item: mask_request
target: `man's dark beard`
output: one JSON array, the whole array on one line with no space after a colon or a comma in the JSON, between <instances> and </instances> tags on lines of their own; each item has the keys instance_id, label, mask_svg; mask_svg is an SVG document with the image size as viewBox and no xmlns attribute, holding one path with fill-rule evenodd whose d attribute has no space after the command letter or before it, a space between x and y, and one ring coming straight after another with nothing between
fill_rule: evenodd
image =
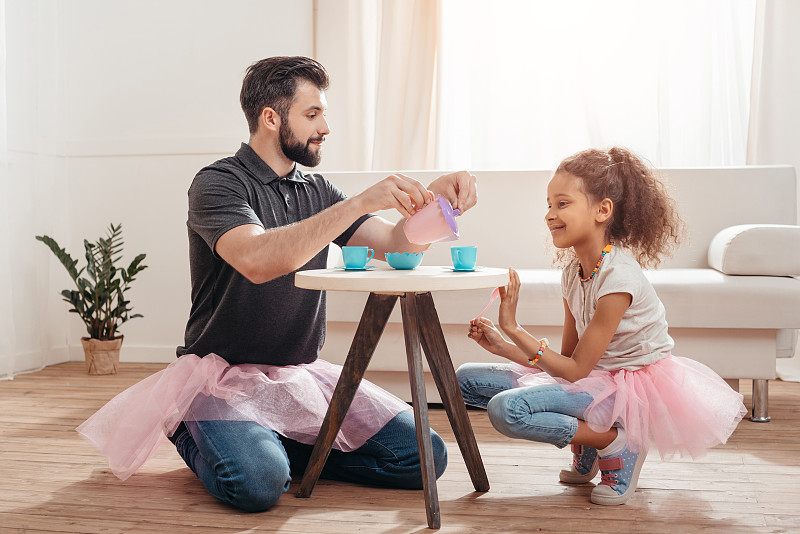
<instances>
[{"instance_id":1,"label":"man's dark beard","mask_svg":"<svg viewBox=\"0 0 800 534\"><path fill-rule=\"evenodd\" d=\"M321 138L313 138L304 144L302 141L298 140L286 121L282 121L280 126L279 135L280 145L282 150L286 157L306 167L315 167L321 162L321 153L311 151L309 145L310 141L317 141Z\"/></svg>"}]
</instances>

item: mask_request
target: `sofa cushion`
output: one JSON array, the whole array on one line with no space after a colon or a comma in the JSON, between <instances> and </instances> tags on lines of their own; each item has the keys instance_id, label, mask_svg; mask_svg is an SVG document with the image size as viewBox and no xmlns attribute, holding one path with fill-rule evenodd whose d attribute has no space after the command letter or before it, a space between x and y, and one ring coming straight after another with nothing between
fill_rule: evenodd
<instances>
[{"instance_id":1,"label":"sofa cushion","mask_svg":"<svg viewBox=\"0 0 800 534\"><path fill-rule=\"evenodd\" d=\"M730 276L713 269L664 269L645 271L646 275L666 309L667 320L670 327L695 328L759 329L800 328L800 280L790 277L766 276Z\"/></svg>"},{"instance_id":2,"label":"sofa cushion","mask_svg":"<svg viewBox=\"0 0 800 534\"><path fill-rule=\"evenodd\" d=\"M767 224L749 224L728 227L717 233L710 243L708 251L708 260L709 266L725 274L732 275L756 275L787 276L800 275L800 226Z\"/></svg>"},{"instance_id":3,"label":"sofa cushion","mask_svg":"<svg viewBox=\"0 0 800 534\"><path fill-rule=\"evenodd\" d=\"M728 276L716 270L707 269L672 269L646 270L645 274L665 307L670 327L693 328L780 328L791 329L800 328L800 278L772 276ZM564 310L560 284L561 271L555 269L518 269L522 285L517 310L517 318L521 325L561 326L564 321ZM442 324L456 324L465 325L481 311L490 298L491 288L478 290L434 292L434 302ZM328 295L328 320L358 322L367 296L364 292L330 291ZM485 315L493 321L497 318L499 302L495 302ZM401 322L398 305L390 317L390 322Z\"/></svg>"}]
</instances>

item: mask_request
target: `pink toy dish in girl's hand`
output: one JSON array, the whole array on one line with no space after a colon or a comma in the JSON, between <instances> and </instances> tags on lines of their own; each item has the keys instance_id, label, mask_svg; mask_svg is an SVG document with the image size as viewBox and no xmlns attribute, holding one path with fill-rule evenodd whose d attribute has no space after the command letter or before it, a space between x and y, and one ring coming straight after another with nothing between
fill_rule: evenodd
<instances>
[{"instance_id":1,"label":"pink toy dish in girl's hand","mask_svg":"<svg viewBox=\"0 0 800 534\"><path fill-rule=\"evenodd\" d=\"M480 320L492 304L499 296L499 288L494 288L493 292L491 293L490 298L487 304L484 308L478 315L475 319L476 324Z\"/></svg>"},{"instance_id":2,"label":"pink toy dish in girl's hand","mask_svg":"<svg viewBox=\"0 0 800 534\"><path fill-rule=\"evenodd\" d=\"M409 242L416 244L426 244L444 241L453 241L459 238L458 226L455 217L461 213L458 209L453 209L445 198L439 195L438 200L430 203L416 213L404 223L404 232Z\"/></svg>"}]
</instances>

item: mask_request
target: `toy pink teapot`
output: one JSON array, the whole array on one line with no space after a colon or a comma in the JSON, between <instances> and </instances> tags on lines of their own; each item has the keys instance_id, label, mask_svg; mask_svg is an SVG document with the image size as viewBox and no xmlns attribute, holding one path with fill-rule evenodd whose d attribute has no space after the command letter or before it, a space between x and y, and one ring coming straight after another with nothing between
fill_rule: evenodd
<instances>
[{"instance_id":1,"label":"toy pink teapot","mask_svg":"<svg viewBox=\"0 0 800 534\"><path fill-rule=\"evenodd\" d=\"M413 244L426 244L444 241L452 241L457 240L459 236L458 227L455 217L460 214L460 210L452 208L449 202L439 194L438 200L430 203L406 220L403 228L407 239Z\"/></svg>"}]
</instances>

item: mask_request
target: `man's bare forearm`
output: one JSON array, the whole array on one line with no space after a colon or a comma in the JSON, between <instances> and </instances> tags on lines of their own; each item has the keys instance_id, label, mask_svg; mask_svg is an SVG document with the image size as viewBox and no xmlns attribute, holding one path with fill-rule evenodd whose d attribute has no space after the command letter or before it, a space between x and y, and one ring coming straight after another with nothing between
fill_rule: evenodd
<instances>
[{"instance_id":1,"label":"man's bare forearm","mask_svg":"<svg viewBox=\"0 0 800 534\"><path fill-rule=\"evenodd\" d=\"M293 271L305 264L364 214L357 199L351 198L338 203L315 215L302 221L281 227L267 230L255 237L245 253L247 257L246 264L250 266L245 276L255 283L263 283Z\"/></svg>"}]
</instances>

